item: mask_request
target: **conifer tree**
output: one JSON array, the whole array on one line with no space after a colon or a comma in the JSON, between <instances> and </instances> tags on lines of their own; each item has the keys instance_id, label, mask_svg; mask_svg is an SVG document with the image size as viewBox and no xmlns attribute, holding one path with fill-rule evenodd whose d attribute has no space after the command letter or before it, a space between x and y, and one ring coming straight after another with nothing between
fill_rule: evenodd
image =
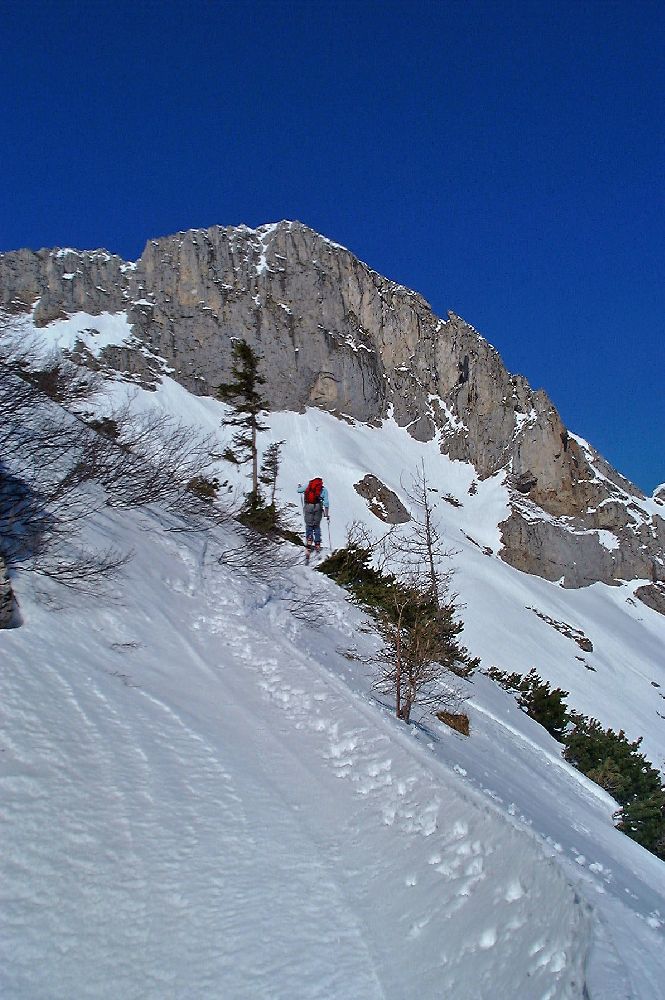
<instances>
[{"instance_id":1,"label":"conifer tree","mask_svg":"<svg viewBox=\"0 0 665 1000\"><path fill-rule=\"evenodd\" d=\"M261 467L259 477L261 484L266 487L269 492L268 506L275 509L276 492L278 476L281 463L281 451L284 441L280 441L271 443L266 449L262 459Z\"/></svg>"},{"instance_id":2,"label":"conifer tree","mask_svg":"<svg viewBox=\"0 0 665 1000\"><path fill-rule=\"evenodd\" d=\"M267 429L267 424L262 422L261 416L269 407L262 396L260 387L266 382L259 372L260 358L245 340L235 340L233 347L232 381L219 385L217 392L219 399L232 407L232 413L222 421L223 425L238 428L232 439L233 455L238 464L252 463L252 488L249 498L249 508L256 508L260 502L259 486L257 437L258 433Z\"/></svg>"}]
</instances>

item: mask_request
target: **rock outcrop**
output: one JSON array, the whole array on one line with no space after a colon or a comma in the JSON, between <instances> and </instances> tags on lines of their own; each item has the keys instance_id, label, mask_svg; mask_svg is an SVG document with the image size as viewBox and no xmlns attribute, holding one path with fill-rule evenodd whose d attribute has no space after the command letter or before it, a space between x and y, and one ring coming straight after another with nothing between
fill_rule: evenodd
<instances>
[{"instance_id":1,"label":"rock outcrop","mask_svg":"<svg viewBox=\"0 0 665 1000\"><path fill-rule=\"evenodd\" d=\"M17 612L15 600L11 584L8 577L6 564L0 555L0 629L10 628L17 624L16 619Z\"/></svg>"},{"instance_id":2,"label":"rock outcrop","mask_svg":"<svg viewBox=\"0 0 665 1000\"><path fill-rule=\"evenodd\" d=\"M32 311L37 325L80 310L91 313L126 311L133 328L133 344L106 350L104 363L150 380L163 365L193 393L209 394L230 375L232 337L244 337L264 358L265 392L273 409L300 409L312 405L356 420L378 422L390 414L418 440L437 438L442 452L474 465L481 479L503 471L513 498L513 512L503 525L503 558L516 567L571 586L638 578L657 581L665 578L665 522L657 499L648 500L580 439L568 432L545 391L533 391L524 378L508 373L496 350L466 322L452 313L439 319L421 296L377 274L346 250L299 223L283 222L258 229L213 227L150 241L136 264L102 251L21 251L0 256L0 308L10 315Z\"/></svg>"},{"instance_id":3,"label":"rock outcrop","mask_svg":"<svg viewBox=\"0 0 665 1000\"><path fill-rule=\"evenodd\" d=\"M366 500L368 509L377 518L387 524L401 524L409 522L411 518L409 513L400 500L398 496L376 477L372 474L367 474L364 478L353 486L356 492Z\"/></svg>"}]
</instances>

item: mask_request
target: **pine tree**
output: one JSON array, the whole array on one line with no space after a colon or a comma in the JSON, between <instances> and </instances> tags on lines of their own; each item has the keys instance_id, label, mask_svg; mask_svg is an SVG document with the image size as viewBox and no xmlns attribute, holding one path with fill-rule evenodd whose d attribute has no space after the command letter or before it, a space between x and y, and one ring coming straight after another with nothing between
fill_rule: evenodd
<instances>
[{"instance_id":1,"label":"pine tree","mask_svg":"<svg viewBox=\"0 0 665 1000\"><path fill-rule=\"evenodd\" d=\"M266 449L262 461L259 476L259 481L268 489L269 493L268 506L275 510L276 492L278 476L281 463L281 449L285 442L281 441L271 443Z\"/></svg>"},{"instance_id":2,"label":"pine tree","mask_svg":"<svg viewBox=\"0 0 665 1000\"><path fill-rule=\"evenodd\" d=\"M233 347L232 381L219 385L217 393L220 400L230 405L232 409L231 415L222 421L223 425L238 428L232 439L233 459L239 464L252 463L252 489L248 499L250 508L257 507L260 500L259 487L257 437L258 433L267 429L267 424L262 422L261 416L268 408L268 404L262 396L259 388L266 382L259 372L260 358L245 340L235 340Z\"/></svg>"}]
</instances>

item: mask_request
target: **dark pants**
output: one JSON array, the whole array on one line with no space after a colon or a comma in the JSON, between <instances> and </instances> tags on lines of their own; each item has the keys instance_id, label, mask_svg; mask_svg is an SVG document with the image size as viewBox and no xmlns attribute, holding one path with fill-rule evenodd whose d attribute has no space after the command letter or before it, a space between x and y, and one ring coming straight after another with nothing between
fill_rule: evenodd
<instances>
[{"instance_id":1,"label":"dark pants","mask_svg":"<svg viewBox=\"0 0 665 1000\"><path fill-rule=\"evenodd\" d=\"M321 542L321 526L320 522L318 524L306 525L306 545L310 548L312 543L316 546L320 546Z\"/></svg>"},{"instance_id":2,"label":"dark pants","mask_svg":"<svg viewBox=\"0 0 665 1000\"><path fill-rule=\"evenodd\" d=\"M313 543L316 548L320 547L321 541L321 530L320 526L323 513L323 507L320 501L312 504L305 503L303 507L306 532L306 546L311 549Z\"/></svg>"}]
</instances>

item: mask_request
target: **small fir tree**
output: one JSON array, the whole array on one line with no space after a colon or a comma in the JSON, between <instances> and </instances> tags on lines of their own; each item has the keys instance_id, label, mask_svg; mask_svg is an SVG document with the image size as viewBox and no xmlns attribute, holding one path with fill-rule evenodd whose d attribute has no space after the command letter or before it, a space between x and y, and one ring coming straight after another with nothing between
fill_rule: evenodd
<instances>
[{"instance_id":1,"label":"small fir tree","mask_svg":"<svg viewBox=\"0 0 665 1000\"><path fill-rule=\"evenodd\" d=\"M282 439L281 441L271 443L267 448L263 456L259 476L260 483L265 486L268 492L268 506L274 510L276 503L276 495L277 483L281 461L281 450L284 443Z\"/></svg>"},{"instance_id":2,"label":"small fir tree","mask_svg":"<svg viewBox=\"0 0 665 1000\"><path fill-rule=\"evenodd\" d=\"M261 386L266 382L259 372L260 358L245 340L235 340L233 347L232 381L219 385L217 392L219 399L232 407L232 414L222 421L224 426L230 426L237 429L232 439L232 456L240 464L251 462L252 469L251 473L252 487L248 500L250 508L256 508L260 503L259 484L257 438L258 433L267 429L267 425L261 419L262 414L269 408L261 393Z\"/></svg>"}]
</instances>

